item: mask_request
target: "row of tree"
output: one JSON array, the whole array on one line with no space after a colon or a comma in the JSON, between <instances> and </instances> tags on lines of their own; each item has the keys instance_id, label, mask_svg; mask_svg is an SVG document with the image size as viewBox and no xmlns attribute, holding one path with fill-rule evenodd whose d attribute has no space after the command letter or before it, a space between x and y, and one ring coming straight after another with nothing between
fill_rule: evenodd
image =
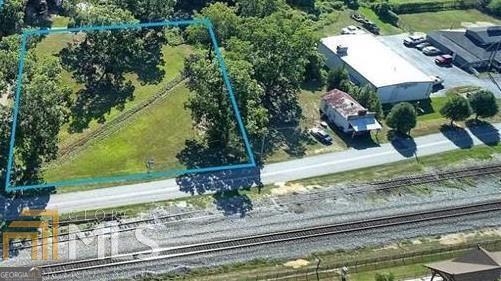
<instances>
[{"instance_id":1,"label":"row of tree","mask_svg":"<svg viewBox=\"0 0 501 281\"><path fill-rule=\"evenodd\" d=\"M42 164L55 158L57 154L58 136L61 126L68 120L68 107L70 100L70 90L61 83L61 76L62 67L57 59L38 60L31 50L25 58L25 66L22 79L22 98L19 107L19 118L17 123L15 165L12 176L12 181L23 184L31 184L39 180L39 174ZM16 84L17 72L17 61L20 45L20 35L5 36L0 42L0 96L13 96ZM0 182L2 186L5 180L12 120L12 107L0 104ZM27 44L32 45L32 41Z\"/></svg>"},{"instance_id":2,"label":"row of tree","mask_svg":"<svg viewBox=\"0 0 501 281\"><path fill-rule=\"evenodd\" d=\"M474 113L476 122L480 118L487 118L495 116L500 111L495 97L493 93L485 90L482 90L468 95L467 98L457 95L452 96L440 110L440 114L451 121L451 126L453 126L455 122L467 120ZM412 129L416 127L417 123L417 114L415 106L406 102L395 104L386 118L386 124L401 134L409 134Z\"/></svg>"}]
</instances>

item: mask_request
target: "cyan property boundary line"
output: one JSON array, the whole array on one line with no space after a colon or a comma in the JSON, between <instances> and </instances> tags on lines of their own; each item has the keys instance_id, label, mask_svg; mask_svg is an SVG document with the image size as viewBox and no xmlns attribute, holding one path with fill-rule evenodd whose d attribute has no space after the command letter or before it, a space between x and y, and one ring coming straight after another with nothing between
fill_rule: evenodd
<instances>
[{"instance_id":1,"label":"cyan property boundary line","mask_svg":"<svg viewBox=\"0 0 501 281\"><path fill-rule=\"evenodd\" d=\"M9 149L9 156L6 174L5 188L7 192L36 189L67 186L86 185L132 181L149 180L157 178L171 177L186 174L203 173L238 169L252 168L256 168L256 163L248 136L241 116L226 66L217 41L213 26L210 20L206 18L201 20L196 19L190 20L169 21L145 23L127 23L104 26L86 26L71 28L41 29L37 30L27 30L22 33L21 38L21 45L16 89ZM14 160L14 154L16 127L18 120L20 102L22 90L22 80L25 58L27 51L26 43L29 36L37 36L62 33L114 30L129 29L136 29L156 27L179 26L186 26L188 25L200 25L207 28L214 49L233 110L244 144L248 160L246 163L213 167L208 167L184 170L171 170L160 172L133 174L118 176L93 178L79 179L32 185L16 186L11 186L11 179Z\"/></svg>"}]
</instances>

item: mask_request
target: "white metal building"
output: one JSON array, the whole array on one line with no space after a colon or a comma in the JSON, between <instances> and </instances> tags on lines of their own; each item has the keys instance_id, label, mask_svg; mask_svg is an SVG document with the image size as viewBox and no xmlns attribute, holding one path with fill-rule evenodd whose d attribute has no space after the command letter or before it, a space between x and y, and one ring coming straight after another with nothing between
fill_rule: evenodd
<instances>
[{"instance_id":1,"label":"white metal building","mask_svg":"<svg viewBox=\"0 0 501 281\"><path fill-rule=\"evenodd\" d=\"M350 75L350 79L356 84L362 86L369 84L375 88L380 98L382 103L392 103L404 101L428 99L433 89L433 80L390 49L372 35L368 34L360 34L358 35L343 35L325 38L320 41L319 50L326 58L326 63L329 68L336 68L345 67L348 71Z\"/></svg>"},{"instance_id":2,"label":"white metal building","mask_svg":"<svg viewBox=\"0 0 501 281\"><path fill-rule=\"evenodd\" d=\"M345 133L364 134L374 130L380 130L382 127L376 119L375 114L376 113L370 112L356 101L348 94L337 89L335 89L325 94L321 101L320 108L321 113L326 117L331 124L334 124Z\"/></svg>"}]
</instances>

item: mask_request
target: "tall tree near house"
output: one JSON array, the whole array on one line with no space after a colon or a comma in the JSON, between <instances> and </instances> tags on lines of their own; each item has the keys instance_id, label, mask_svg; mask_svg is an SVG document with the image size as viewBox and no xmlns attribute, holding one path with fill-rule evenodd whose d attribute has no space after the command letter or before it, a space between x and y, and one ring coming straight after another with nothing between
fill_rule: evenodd
<instances>
[{"instance_id":1,"label":"tall tree near house","mask_svg":"<svg viewBox=\"0 0 501 281\"><path fill-rule=\"evenodd\" d=\"M472 113L471 108L467 99L463 97L459 96L454 96L450 98L440 111L441 115L446 118L450 119L451 121L450 125L453 126L455 121L463 121L467 119Z\"/></svg>"},{"instance_id":2,"label":"tall tree near house","mask_svg":"<svg viewBox=\"0 0 501 281\"><path fill-rule=\"evenodd\" d=\"M469 96L468 99L476 120L480 118L486 118L495 116L499 111L499 107L496 100L495 95L491 92L486 90L482 90L474 93Z\"/></svg>"},{"instance_id":3,"label":"tall tree near house","mask_svg":"<svg viewBox=\"0 0 501 281\"><path fill-rule=\"evenodd\" d=\"M383 118L383 111L381 102L377 93L374 89L367 85L363 87L352 87L352 89L349 93L355 100L370 111L376 113L376 118Z\"/></svg>"},{"instance_id":4,"label":"tall tree near house","mask_svg":"<svg viewBox=\"0 0 501 281\"><path fill-rule=\"evenodd\" d=\"M342 83L348 80L349 80L349 75L348 71L344 68L334 68L329 70L328 74L327 83L327 90L340 89L342 85Z\"/></svg>"},{"instance_id":5,"label":"tall tree near house","mask_svg":"<svg viewBox=\"0 0 501 281\"><path fill-rule=\"evenodd\" d=\"M193 93L186 105L191 111L194 123L198 126L204 129L209 143L215 145L226 146L232 143L241 143L239 131L236 127L235 114L230 103L229 96L221 75L217 60L208 60L204 54L196 54L189 57L185 63L185 72L189 78L188 87ZM252 71L252 65L247 62L239 60L234 61L226 60L234 91L242 117L246 125L246 129L251 136L260 137L266 133L267 119L266 109L263 108L261 101L264 92L257 82L251 77Z\"/></svg>"},{"instance_id":6,"label":"tall tree near house","mask_svg":"<svg viewBox=\"0 0 501 281\"><path fill-rule=\"evenodd\" d=\"M395 105L391 110L386 119L386 124L398 132L405 135L410 133L411 130L416 127L417 123L417 114L415 108L411 104L406 102L402 102Z\"/></svg>"},{"instance_id":7,"label":"tall tree near house","mask_svg":"<svg viewBox=\"0 0 501 281\"><path fill-rule=\"evenodd\" d=\"M304 17L298 14L281 11L260 20L249 20L242 26L240 39L251 43L251 47L245 50L247 53L241 54L243 58L253 64L255 79L264 87L265 95L263 101L270 115L270 121L272 125L283 124L294 124L301 116L301 110L298 104L298 94L306 73L306 68L312 55L317 52L316 47L317 37Z\"/></svg>"}]
</instances>

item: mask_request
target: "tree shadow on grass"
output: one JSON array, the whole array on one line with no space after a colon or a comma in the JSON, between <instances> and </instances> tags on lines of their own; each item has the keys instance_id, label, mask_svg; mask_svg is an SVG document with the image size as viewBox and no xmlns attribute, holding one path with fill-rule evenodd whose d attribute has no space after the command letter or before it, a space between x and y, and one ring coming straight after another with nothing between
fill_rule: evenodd
<instances>
[{"instance_id":1,"label":"tree shadow on grass","mask_svg":"<svg viewBox=\"0 0 501 281\"><path fill-rule=\"evenodd\" d=\"M248 212L252 211L253 207L252 201L247 195L243 195L237 190L226 191L218 192L213 196L215 205L216 205L217 209L221 211L225 216L229 216L238 215L242 218L246 216Z\"/></svg>"},{"instance_id":2,"label":"tree shadow on grass","mask_svg":"<svg viewBox=\"0 0 501 281\"><path fill-rule=\"evenodd\" d=\"M473 147L473 140L468 132L463 128L458 127L456 126L452 126L448 124L446 126L445 124L441 126L440 130L443 135L449 139L452 143L459 148L464 149L468 149Z\"/></svg>"},{"instance_id":3,"label":"tree shadow on grass","mask_svg":"<svg viewBox=\"0 0 501 281\"><path fill-rule=\"evenodd\" d=\"M93 85L81 90L77 93L77 97L75 103L71 109L71 113L70 132L81 132L88 127L93 120L97 120L98 123L103 123L106 121L105 114L109 113L114 108L121 110L125 109L125 104L133 98L134 87L130 81L125 82L123 77L115 79L103 79Z\"/></svg>"},{"instance_id":4,"label":"tree shadow on grass","mask_svg":"<svg viewBox=\"0 0 501 281\"><path fill-rule=\"evenodd\" d=\"M481 141L485 144L490 146L494 146L499 144L500 140L499 130L494 126L490 123L485 121L479 120L467 120L466 124L471 133Z\"/></svg>"},{"instance_id":5,"label":"tree shadow on grass","mask_svg":"<svg viewBox=\"0 0 501 281\"><path fill-rule=\"evenodd\" d=\"M407 158L414 157L416 156L417 150L417 146L414 140L411 136L404 134L402 134L393 130L389 130L387 134L387 138L390 142L396 151L397 151L403 156Z\"/></svg>"}]
</instances>

